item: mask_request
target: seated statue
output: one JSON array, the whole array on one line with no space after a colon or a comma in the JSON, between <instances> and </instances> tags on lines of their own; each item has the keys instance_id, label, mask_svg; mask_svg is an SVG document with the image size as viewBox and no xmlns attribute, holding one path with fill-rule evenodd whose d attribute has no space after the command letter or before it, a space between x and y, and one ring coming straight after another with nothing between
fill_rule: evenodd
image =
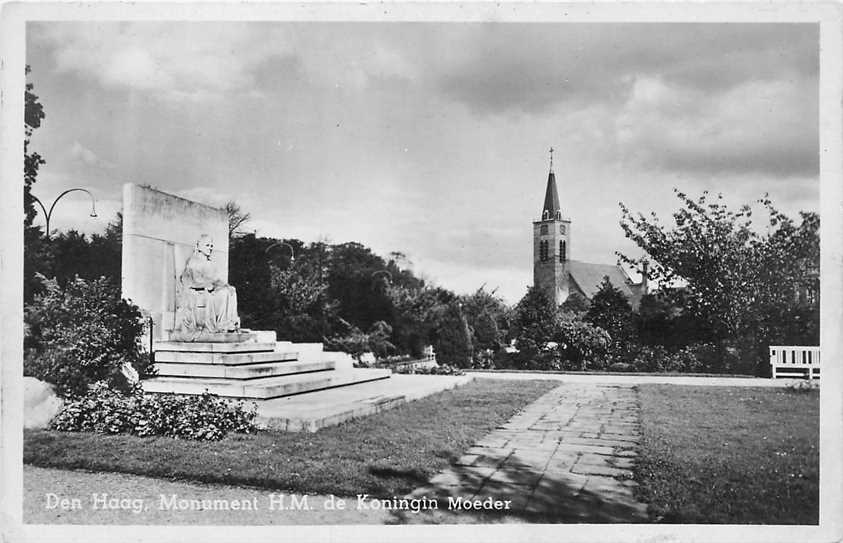
<instances>
[{"instance_id":1,"label":"seated statue","mask_svg":"<svg viewBox=\"0 0 843 543\"><path fill-rule=\"evenodd\" d=\"M177 289L176 329L185 332L199 332L222 333L238 331L241 326L237 312L237 298L235 288L221 280L211 259L213 248L213 241L208 235L203 235L199 239L179 278Z\"/></svg>"}]
</instances>

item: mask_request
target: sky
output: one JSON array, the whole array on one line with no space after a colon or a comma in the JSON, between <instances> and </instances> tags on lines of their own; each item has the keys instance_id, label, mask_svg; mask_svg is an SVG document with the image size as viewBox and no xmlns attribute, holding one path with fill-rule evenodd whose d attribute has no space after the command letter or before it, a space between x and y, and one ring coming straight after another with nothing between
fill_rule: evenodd
<instances>
[{"instance_id":1,"label":"sky","mask_svg":"<svg viewBox=\"0 0 843 543\"><path fill-rule=\"evenodd\" d=\"M674 187L696 197L704 190L722 194L731 205L750 204L767 193L778 208L795 218L799 210L819 210L818 105L818 27L813 24L492 23L38 22L27 26L27 63L46 116L31 144L46 160L32 192L47 203L68 187L87 187L96 197L98 218L89 218L90 202L80 191L62 198L51 219L52 228L97 232L121 209L121 185L135 182L215 206L233 200L253 216L246 229L264 236L363 243L384 256L395 250L406 254L416 274L459 293L492 288L510 304L518 301L532 282L532 222L540 216L548 171L548 148L554 147L554 165L563 214L572 220L571 258L594 263L616 263L616 250L634 257L641 253L619 228L620 201L635 212L656 213L667 223L678 204Z\"/></svg>"}]
</instances>

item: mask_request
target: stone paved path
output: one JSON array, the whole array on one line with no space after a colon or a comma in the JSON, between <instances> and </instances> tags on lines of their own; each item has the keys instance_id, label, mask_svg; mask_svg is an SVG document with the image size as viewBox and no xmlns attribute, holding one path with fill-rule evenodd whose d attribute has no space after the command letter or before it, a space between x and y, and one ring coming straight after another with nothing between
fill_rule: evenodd
<instances>
[{"instance_id":1,"label":"stone paved path","mask_svg":"<svg viewBox=\"0 0 843 543\"><path fill-rule=\"evenodd\" d=\"M636 393L632 386L594 383L564 383L532 403L512 419L477 442L454 466L435 476L428 485L413 492L412 497L436 497L440 503L440 510L420 515L402 515L402 522L477 522L468 511L448 510L448 498L510 500L510 510L484 514L503 522L647 522L646 506L633 498L632 466L636 456L635 448L639 439L639 417Z\"/></svg>"}]
</instances>

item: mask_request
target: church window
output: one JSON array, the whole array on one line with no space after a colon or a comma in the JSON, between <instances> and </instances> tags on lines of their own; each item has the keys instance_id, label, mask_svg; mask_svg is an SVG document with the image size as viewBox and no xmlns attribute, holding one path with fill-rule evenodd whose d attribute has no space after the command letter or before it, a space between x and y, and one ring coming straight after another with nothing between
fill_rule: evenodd
<instances>
[{"instance_id":1,"label":"church window","mask_svg":"<svg viewBox=\"0 0 843 543\"><path fill-rule=\"evenodd\" d=\"M540 234L543 235L547 235L548 233L548 225L541 225L540 230Z\"/></svg>"},{"instance_id":2,"label":"church window","mask_svg":"<svg viewBox=\"0 0 843 543\"><path fill-rule=\"evenodd\" d=\"M544 240L540 242L540 260L544 262L548 260L548 241Z\"/></svg>"},{"instance_id":3,"label":"church window","mask_svg":"<svg viewBox=\"0 0 843 543\"><path fill-rule=\"evenodd\" d=\"M560 262L564 262L566 259L566 242L563 240L560 241L559 250L559 258Z\"/></svg>"}]
</instances>

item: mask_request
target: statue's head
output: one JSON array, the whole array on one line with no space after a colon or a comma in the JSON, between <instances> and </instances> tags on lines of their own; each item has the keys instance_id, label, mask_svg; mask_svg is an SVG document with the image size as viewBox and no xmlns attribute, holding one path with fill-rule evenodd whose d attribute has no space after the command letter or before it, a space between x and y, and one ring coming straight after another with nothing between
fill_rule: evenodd
<instances>
[{"instance_id":1,"label":"statue's head","mask_svg":"<svg viewBox=\"0 0 843 543\"><path fill-rule=\"evenodd\" d=\"M214 245L213 240L208 234L204 234L199 237L196 243L196 251L201 254L203 254L206 258L210 258L213 251Z\"/></svg>"}]
</instances>

